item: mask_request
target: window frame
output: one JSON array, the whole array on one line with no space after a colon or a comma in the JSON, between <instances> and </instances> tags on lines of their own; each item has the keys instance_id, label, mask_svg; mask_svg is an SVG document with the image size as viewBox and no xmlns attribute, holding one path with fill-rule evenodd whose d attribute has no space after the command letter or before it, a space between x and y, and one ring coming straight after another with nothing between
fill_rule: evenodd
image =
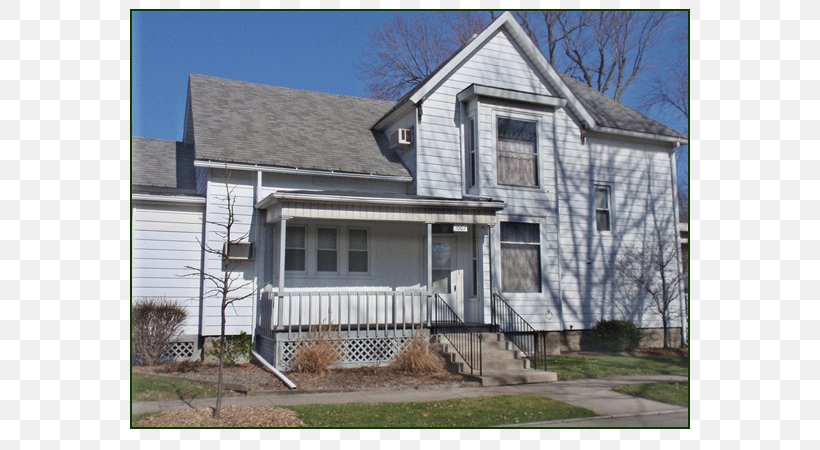
<instances>
[{"instance_id":1,"label":"window frame","mask_svg":"<svg viewBox=\"0 0 820 450\"><path fill-rule=\"evenodd\" d=\"M490 116L492 121L491 128L492 139L493 171L493 183L496 188L508 190L521 190L544 191L545 187L542 172L541 158L543 149L541 143L542 136L541 131L544 119L544 114L530 111L500 107L492 107ZM498 158L499 154L498 147L499 134L498 129L498 118L535 123L535 143L536 185L526 185L504 184L499 182L499 169Z\"/></svg>"},{"instance_id":2,"label":"window frame","mask_svg":"<svg viewBox=\"0 0 820 450\"><path fill-rule=\"evenodd\" d=\"M285 250L285 273L301 274L305 274L309 273L308 269L309 265L308 257L309 229L306 224L291 224L289 223L286 225L284 246ZM287 261L286 257L288 250L302 250L304 254L304 268L301 270L287 269ZM287 228L301 228L304 232L304 240L303 247L288 247L287 240Z\"/></svg>"},{"instance_id":3,"label":"window frame","mask_svg":"<svg viewBox=\"0 0 820 450\"><path fill-rule=\"evenodd\" d=\"M367 276L371 275L372 262L371 259L371 232L369 227L358 227L354 226L345 228L347 232L345 237L346 241L347 261L346 260L345 272L352 276ZM367 264L367 271L358 271L354 272L350 270L350 260L349 258L351 251L360 252L366 252ZM351 250L350 245L350 230L356 230L365 231L366 235L366 250Z\"/></svg>"},{"instance_id":4,"label":"window frame","mask_svg":"<svg viewBox=\"0 0 820 450\"><path fill-rule=\"evenodd\" d=\"M541 220L533 218L509 217L499 217L498 222L498 250L499 258L498 263L500 279L500 289L503 294L514 296L522 296L543 294L544 290L544 260L542 250L544 244L542 234L544 225ZM535 292L513 292L505 290L505 285L503 269L503 249L505 245L537 247L538 251L538 290ZM501 229L503 223L529 224L538 226L538 242L534 243L507 241L503 241Z\"/></svg>"},{"instance_id":5,"label":"window frame","mask_svg":"<svg viewBox=\"0 0 820 450\"><path fill-rule=\"evenodd\" d=\"M593 183L592 196L592 226L597 234L608 235L612 235L614 227L613 215L613 189L610 183L597 182ZM599 210L607 212L609 229L603 230L598 229L597 218L597 214ZM596 200L598 189L605 189L607 193L607 208L598 208Z\"/></svg>"}]
</instances>

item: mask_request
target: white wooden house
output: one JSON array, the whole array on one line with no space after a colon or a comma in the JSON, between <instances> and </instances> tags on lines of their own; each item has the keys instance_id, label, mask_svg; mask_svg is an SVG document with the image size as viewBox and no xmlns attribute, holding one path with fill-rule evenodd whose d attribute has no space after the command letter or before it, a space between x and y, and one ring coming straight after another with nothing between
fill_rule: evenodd
<instances>
[{"instance_id":1,"label":"white wooden house","mask_svg":"<svg viewBox=\"0 0 820 450\"><path fill-rule=\"evenodd\" d=\"M675 147L686 142L686 137L554 71L509 13L505 13L397 103L332 95L195 75L190 75L183 142L133 139L133 297L162 296L178 300L190 312L180 355L219 333L219 299L202 295L204 281L180 276L188 264L219 273L223 262L199 248L198 239L218 248L222 244L210 222L225 220L225 178L236 196L236 214L243 232L249 232L250 256L235 266L256 294L228 309L228 333L253 333L258 353L285 368L297 341L320 324L333 331L347 362L378 362L391 358L411 334L434 327L446 308L461 323L523 334L522 321L554 352L575 345L571 334L591 328L599 319L623 318L614 301L618 285L612 264L620 251L646 238L650 222L663 218L669 239L677 239ZM625 318L648 330L660 326L659 317L645 312ZM680 318L675 324L678 335L685 329Z\"/></svg>"}]
</instances>

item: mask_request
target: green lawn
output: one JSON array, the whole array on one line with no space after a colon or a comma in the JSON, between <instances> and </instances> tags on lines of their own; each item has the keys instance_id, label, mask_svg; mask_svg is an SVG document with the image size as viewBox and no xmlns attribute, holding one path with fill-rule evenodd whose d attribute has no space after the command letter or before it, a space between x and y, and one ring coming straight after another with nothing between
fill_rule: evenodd
<instances>
[{"instance_id":1,"label":"green lawn","mask_svg":"<svg viewBox=\"0 0 820 450\"><path fill-rule=\"evenodd\" d=\"M189 400L197 398L216 397L216 389L210 386L185 380L162 377L147 376L134 374L132 377L132 401L181 400Z\"/></svg>"},{"instance_id":2,"label":"green lawn","mask_svg":"<svg viewBox=\"0 0 820 450\"><path fill-rule=\"evenodd\" d=\"M612 355L568 355L564 356L551 356L547 358L547 370L558 372L559 381L587 378L602 378L615 376L636 375L688 375L689 361L684 358L639 357Z\"/></svg>"},{"instance_id":3,"label":"green lawn","mask_svg":"<svg viewBox=\"0 0 820 450\"><path fill-rule=\"evenodd\" d=\"M595 416L592 411L542 397L531 395L506 395L430 402L400 403L318 405L304 405L287 407L297 412L307 427L344 427L367 428L390 427L487 427L507 424Z\"/></svg>"},{"instance_id":4,"label":"green lawn","mask_svg":"<svg viewBox=\"0 0 820 450\"><path fill-rule=\"evenodd\" d=\"M614 391L643 398L679 406L688 406L689 402L689 383L673 382L671 383L649 383L625 386L614 389Z\"/></svg>"}]
</instances>

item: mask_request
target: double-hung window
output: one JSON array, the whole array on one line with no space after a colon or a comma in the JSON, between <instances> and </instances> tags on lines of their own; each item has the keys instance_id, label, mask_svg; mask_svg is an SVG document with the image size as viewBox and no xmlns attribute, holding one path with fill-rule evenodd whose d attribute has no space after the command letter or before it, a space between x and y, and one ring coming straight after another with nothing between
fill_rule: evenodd
<instances>
[{"instance_id":1,"label":"double-hung window","mask_svg":"<svg viewBox=\"0 0 820 450\"><path fill-rule=\"evenodd\" d=\"M502 291L508 293L537 293L541 291L540 235L539 224L515 222L501 222L501 239Z\"/></svg>"},{"instance_id":2,"label":"double-hung window","mask_svg":"<svg viewBox=\"0 0 820 450\"><path fill-rule=\"evenodd\" d=\"M470 188L475 187L478 173L478 169L476 133L476 122L474 117L470 117L468 121L466 129L466 145L467 159L466 157L467 166L466 175L467 187Z\"/></svg>"},{"instance_id":3,"label":"double-hung window","mask_svg":"<svg viewBox=\"0 0 820 450\"><path fill-rule=\"evenodd\" d=\"M338 261L337 240L337 230L334 228L320 228L317 228L317 272L337 272Z\"/></svg>"},{"instance_id":4,"label":"double-hung window","mask_svg":"<svg viewBox=\"0 0 820 450\"><path fill-rule=\"evenodd\" d=\"M292 271L305 271L306 232L305 226L287 226L286 230L285 249L285 270Z\"/></svg>"},{"instance_id":5,"label":"double-hung window","mask_svg":"<svg viewBox=\"0 0 820 450\"><path fill-rule=\"evenodd\" d=\"M348 272L353 273L364 273L368 272L368 231L365 229L348 229Z\"/></svg>"},{"instance_id":6,"label":"double-hung window","mask_svg":"<svg viewBox=\"0 0 820 450\"><path fill-rule=\"evenodd\" d=\"M594 200L595 204L595 218L597 231L602 232L611 232L611 190L609 186L601 185L595 185L595 196Z\"/></svg>"},{"instance_id":7,"label":"double-hung window","mask_svg":"<svg viewBox=\"0 0 820 450\"><path fill-rule=\"evenodd\" d=\"M497 182L501 185L528 186L535 187L539 186L538 175L538 160L536 122L519 120L509 118L497 117L497 142L496 146L498 167Z\"/></svg>"}]
</instances>

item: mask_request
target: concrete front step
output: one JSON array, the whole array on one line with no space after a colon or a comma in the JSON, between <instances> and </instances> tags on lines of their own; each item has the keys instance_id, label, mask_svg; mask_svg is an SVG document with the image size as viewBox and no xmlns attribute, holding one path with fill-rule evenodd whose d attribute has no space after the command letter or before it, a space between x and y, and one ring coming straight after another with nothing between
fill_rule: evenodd
<instances>
[{"instance_id":1,"label":"concrete front step","mask_svg":"<svg viewBox=\"0 0 820 450\"><path fill-rule=\"evenodd\" d=\"M431 342L440 344L443 352L447 355L449 364L461 373L467 375L471 375L479 381L485 386L498 386L502 385L536 383L557 381L557 374L553 372L537 371L530 368L530 361L522 356L512 343L507 341L502 333L482 333L482 360L483 376L477 376L479 368L475 367L471 373L469 368L463 360L451 346L445 337L438 335L431 336Z\"/></svg>"},{"instance_id":2,"label":"concrete front step","mask_svg":"<svg viewBox=\"0 0 820 450\"><path fill-rule=\"evenodd\" d=\"M556 372L543 371L528 369L500 370L489 370L485 368L482 375L479 378L482 386L494 386L511 385L535 383L554 382L558 379Z\"/></svg>"}]
</instances>

